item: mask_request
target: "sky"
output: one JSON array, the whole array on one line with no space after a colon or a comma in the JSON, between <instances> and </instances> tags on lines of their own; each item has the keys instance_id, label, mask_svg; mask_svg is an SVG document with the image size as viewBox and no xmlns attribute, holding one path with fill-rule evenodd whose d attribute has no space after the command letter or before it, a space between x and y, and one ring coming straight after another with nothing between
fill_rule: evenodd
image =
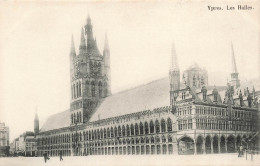
<instances>
[{"instance_id":1,"label":"sky","mask_svg":"<svg viewBox=\"0 0 260 166\"><path fill-rule=\"evenodd\" d=\"M179 67L182 72L195 62L209 71L209 84L225 85L231 69L231 40L233 44L240 78L250 80L259 77L259 5L252 1L247 5L253 5L255 9L251 11L208 11L208 5L214 6L238 5L230 2L215 2L209 4L205 2L174 1L112 2L102 2L88 3L83 2L63 2L1 2L0 9L0 113L0 120L10 127L10 142L25 131L33 131L33 123L36 110L37 110L41 127L48 116L69 109L70 98L69 56L71 39L73 34L77 53L80 40L80 28L85 25L88 12L92 20L93 29L100 52L103 51L105 35L107 32L111 56L111 83L112 93L116 93L122 90L137 86L158 79L168 76L171 56L171 46L174 41L178 59Z\"/></svg>"}]
</instances>

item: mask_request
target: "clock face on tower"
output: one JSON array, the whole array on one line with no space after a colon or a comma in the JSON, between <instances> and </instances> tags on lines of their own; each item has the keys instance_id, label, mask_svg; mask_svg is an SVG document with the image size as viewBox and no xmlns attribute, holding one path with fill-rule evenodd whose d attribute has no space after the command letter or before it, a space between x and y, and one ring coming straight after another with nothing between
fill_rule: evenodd
<instances>
[{"instance_id":1,"label":"clock face on tower","mask_svg":"<svg viewBox=\"0 0 260 166\"><path fill-rule=\"evenodd\" d=\"M99 76L101 73L101 64L99 63L93 62L95 63L90 63L91 75L92 76Z\"/></svg>"}]
</instances>

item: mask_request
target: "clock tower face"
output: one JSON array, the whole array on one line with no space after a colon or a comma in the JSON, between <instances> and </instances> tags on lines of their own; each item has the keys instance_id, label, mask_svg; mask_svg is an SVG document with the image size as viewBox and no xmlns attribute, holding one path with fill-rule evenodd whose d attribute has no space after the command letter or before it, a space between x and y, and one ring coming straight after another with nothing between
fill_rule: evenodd
<instances>
[{"instance_id":1,"label":"clock tower face","mask_svg":"<svg viewBox=\"0 0 260 166\"><path fill-rule=\"evenodd\" d=\"M91 76L96 76L96 77L101 75L101 63L99 62L100 63L93 62L95 63L90 63Z\"/></svg>"}]
</instances>

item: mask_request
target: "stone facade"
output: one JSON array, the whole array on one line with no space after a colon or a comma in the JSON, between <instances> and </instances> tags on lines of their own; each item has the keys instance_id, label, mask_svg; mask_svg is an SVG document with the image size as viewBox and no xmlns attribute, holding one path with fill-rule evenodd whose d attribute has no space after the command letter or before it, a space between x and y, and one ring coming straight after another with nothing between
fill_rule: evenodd
<instances>
[{"instance_id":1,"label":"stone facade","mask_svg":"<svg viewBox=\"0 0 260 166\"><path fill-rule=\"evenodd\" d=\"M0 123L0 157L3 156L8 156L9 154L9 148L10 150L9 141L9 127L4 125L6 124L4 123Z\"/></svg>"},{"instance_id":2,"label":"stone facade","mask_svg":"<svg viewBox=\"0 0 260 166\"><path fill-rule=\"evenodd\" d=\"M76 53L73 38L72 39L70 56L71 86L71 99L70 110L51 116L49 120L43 126L36 137L37 141L37 155L41 157L45 151L52 156L57 156L61 150L63 156L79 155L83 156L88 155L115 155L174 154L189 154L234 152L239 144L244 143L248 146L247 140L257 132L256 120L259 115L257 109L254 95L248 91L243 97L234 94L234 86L229 84L224 87L213 87L208 85L208 78L207 71L198 67L198 65L193 66L183 73L184 84L180 84L180 72L177 61L176 51L173 44L172 53L172 64L169 73L169 79L158 80L151 83L112 95L110 88L110 54L107 37L105 37L105 44L102 56L97 47L96 41L93 37L91 18L88 16L86 26L82 30L78 56Z\"/></svg>"}]
</instances>

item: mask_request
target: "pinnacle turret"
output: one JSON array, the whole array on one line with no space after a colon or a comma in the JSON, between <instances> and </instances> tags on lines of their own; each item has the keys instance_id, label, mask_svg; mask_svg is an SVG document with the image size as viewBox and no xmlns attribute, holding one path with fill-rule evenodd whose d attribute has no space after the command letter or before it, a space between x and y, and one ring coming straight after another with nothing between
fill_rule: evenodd
<instances>
[{"instance_id":1,"label":"pinnacle turret","mask_svg":"<svg viewBox=\"0 0 260 166\"><path fill-rule=\"evenodd\" d=\"M104 50L109 50L109 45L107 36L107 32L105 35L105 37Z\"/></svg>"},{"instance_id":2,"label":"pinnacle turret","mask_svg":"<svg viewBox=\"0 0 260 166\"><path fill-rule=\"evenodd\" d=\"M85 52L86 50L86 46L84 34L84 29L82 26L81 35L81 40L79 48L79 54L81 54Z\"/></svg>"},{"instance_id":3,"label":"pinnacle turret","mask_svg":"<svg viewBox=\"0 0 260 166\"><path fill-rule=\"evenodd\" d=\"M179 70L178 61L177 60L177 56L175 48L175 44L173 42L172 44L171 57L172 57L171 60L171 71L175 71L174 70L176 71Z\"/></svg>"},{"instance_id":4,"label":"pinnacle turret","mask_svg":"<svg viewBox=\"0 0 260 166\"><path fill-rule=\"evenodd\" d=\"M74 38L72 34L71 41L71 50L70 54L74 56L76 55L75 49Z\"/></svg>"},{"instance_id":5,"label":"pinnacle turret","mask_svg":"<svg viewBox=\"0 0 260 166\"><path fill-rule=\"evenodd\" d=\"M231 73L238 73L236 63L234 52L233 44L231 41L231 45L232 57L232 69Z\"/></svg>"}]
</instances>

